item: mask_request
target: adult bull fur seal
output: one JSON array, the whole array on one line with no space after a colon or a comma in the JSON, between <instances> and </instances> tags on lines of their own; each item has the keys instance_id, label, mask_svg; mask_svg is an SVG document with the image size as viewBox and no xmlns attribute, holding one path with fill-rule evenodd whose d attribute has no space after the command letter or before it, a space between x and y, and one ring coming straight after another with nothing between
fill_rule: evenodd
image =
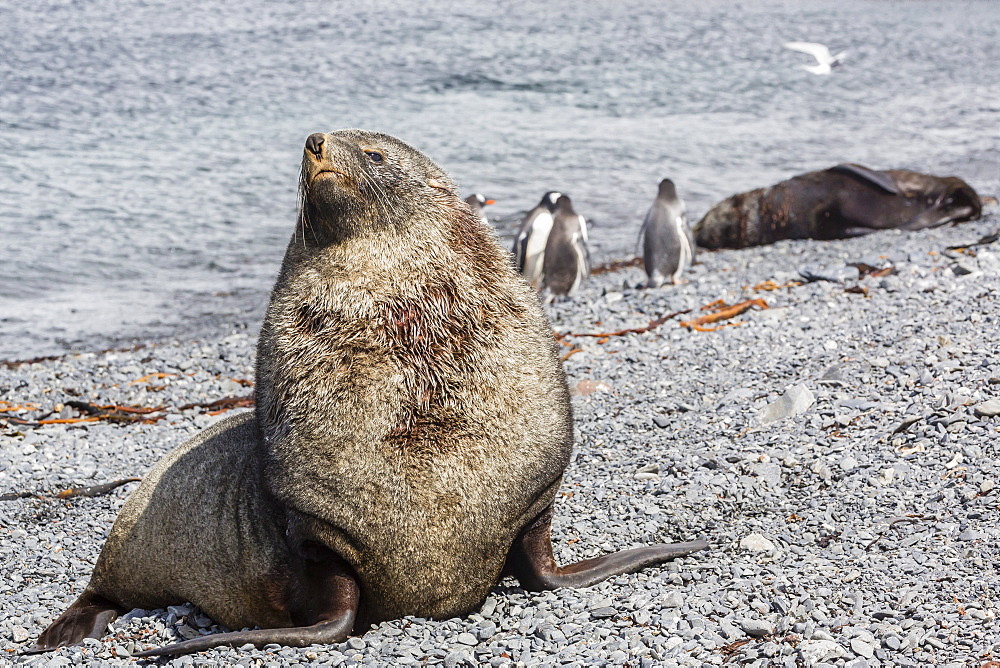
<instances>
[{"instance_id":1,"label":"adult bull fur seal","mask_svg":"<svg viewBox=\"0 0 1000 668\"><path fill-rule=\"evenodd\" d=\"M445 618L473 611L504 574L514 575L527 590L585 586L704 548L704 540L635 548L562 567L555 565L549 535L553 502L569 459L573 436L569 394L550 329L535 294L508 264L507 255L461 200L450 178L426 157L393 137L353 129L309 136L303 158L300 219L273 291L258 344L255 414L233 417L167 456L134 492L114 525L86 590L37 640L39 651L101 635L107 622L123 610L191 601L224 625L265 628L205 636L137 655L150 656L198 651L219 645L335 643L375 622L409 615Z\"/></svg>"},{"instance_id":2,"label":"adult bull fur seal","mask_svg":"<svg viewBox=\"0 0 1000 668\"><path fill-rule=\"evenodd\" d=\"M956 177L940 177L904 170L875 171L856 164L841 164L825 170L803 174L772 186L734 195L711 208L694 228L698 245L708 248L741 248L772 243L781 239L834 239L861 235L882 229L918 230L947 223L976 219L982 214L979 196L966 182Z\"/></svg>"}]
</instances>

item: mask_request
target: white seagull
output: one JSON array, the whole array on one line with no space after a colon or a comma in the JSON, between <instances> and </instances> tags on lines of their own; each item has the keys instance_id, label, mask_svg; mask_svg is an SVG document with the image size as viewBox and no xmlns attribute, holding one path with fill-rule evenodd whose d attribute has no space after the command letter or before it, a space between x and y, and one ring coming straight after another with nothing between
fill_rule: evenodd
<instances>
[{"instance_id":1,"label":"white seagull","mask_svg":"<svg viewBox=\"0 0 1000 668\"><path fill-rule=\"evenodd\" d=\"M814 74L821 75L831 74L832 68L842 65L847 52L845 51L833 56L827 46L819 43L805 42L786 42L783 47L804 53L814 56L819 63L816 65L802 65L803 69Z\"/></svg>"}]
</instances>

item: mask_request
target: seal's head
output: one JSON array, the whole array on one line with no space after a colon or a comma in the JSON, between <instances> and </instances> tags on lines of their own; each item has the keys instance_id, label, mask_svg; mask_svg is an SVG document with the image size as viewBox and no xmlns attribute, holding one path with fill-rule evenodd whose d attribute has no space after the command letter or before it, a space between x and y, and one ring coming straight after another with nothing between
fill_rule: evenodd
<instances>
[{"instance_id":1,"label":"seal's head","mask_svg":"<svg viewBox=\"0 0 1000 668\"><path fill-rule=\"evenodd\" d=\"M417 150L391 136L355 129L348 129L327 133L316 133L309 136L305 144L300 181L300 230L304 241L323 245L341 239L393 227L404 228L418 211L437 206L448 209L458 208L460 200L457 187L444 171Z\"/></svg>"},{"instance_id":2,"label":"seal's head","mask_svg":"<svg viewBox=\"0 0 1000 668\"><path fill-rule=\"evenodd\" d=\"M925 209L901 226L902 229L915 230L938 226L951 222L963 222L969 220L975 220L981 217L982 209L980 197L972 187L962 179L957 177L940 177L903 170L889 171L907 200L921 203Z\"/></svg>"},{"instance_id":3,"label":"seal's head","mask_svg":"<svg viewBox=\"0 0 1000 668\"><path fill-rule=\"evenodd\" d=\"M949 220L957 222L968 220L978 220L982 214L982 201L978 194L970 185L960 178L956 177L948 177L941 180L945 183L945 189L939 200L939 206L947 212Z\"/></svg>"}]
</instances>

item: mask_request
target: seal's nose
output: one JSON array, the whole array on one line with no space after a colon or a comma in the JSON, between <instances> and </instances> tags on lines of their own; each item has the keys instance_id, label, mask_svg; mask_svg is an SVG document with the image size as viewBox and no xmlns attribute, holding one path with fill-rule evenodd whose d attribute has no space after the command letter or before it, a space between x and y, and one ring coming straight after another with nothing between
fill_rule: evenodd
<instances>
[{"instance_id":1,"label":"seal's nose","mask_svg":"<svg viewBox=\"0 0 1000 668\"><path fill-rule=\"evenodd\" d=\"M314 133L307 138L305 148L313 154L317 159L321 159L323 154L323 148L325 140L325 135L321 133Z\"/></svg>"}]
</instances>

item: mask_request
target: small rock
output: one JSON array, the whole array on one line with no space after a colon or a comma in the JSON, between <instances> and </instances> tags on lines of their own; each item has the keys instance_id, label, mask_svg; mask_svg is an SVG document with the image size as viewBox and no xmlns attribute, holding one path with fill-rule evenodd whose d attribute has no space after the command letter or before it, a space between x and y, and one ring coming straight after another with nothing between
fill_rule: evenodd
<instances>
[{"instance_id":1,"label":"small rock","mask_svg":"<svg viewBox=\"0 0 1000 668\"><path fill-rule=\"evenodd\" d=\"M27 641L30 637L28 631L24 628L20 626L14 626L11 631L11 635L12 639L15 643L19 643Z\"/></svg>"},{"instance_id":2,"label":"small rock","mask_svg":"<svg viewBox=\"0 0 1000 668\"><path fill-rule=\"evenodd\" d=\"M850 643L852 651L856 654L866 658L872 658L874 654L874 647L869 643L858 637L851 639Z\"/></svg>"},{"instance_id":3,"label":"small rock","mask_svg":"<svg viewBox=\"0 0 1000 668\"><path fill-rule=\"evenodd\" d=\"M654 480L659 478L659 473L660 469L659 465L654 463L642 467L634 474L634 478L641 480Z\"/></svg>"},{"instance_id":4,"label":"small rock","mask_svg":"<svg viewBox=\"0 0 1000 668\"><path fill-rule=\"evenodd\" d=\"M740 623L740 628L748 635L752 637L762 637L774 634L775 630L775 626L771 623L765 620L743 619Z\"/></svg>"},{"instance_id":5,"label":"small rock","mask_svg":"<svg viewBox=\"0 0 1000 668\"><path fill-rule=\"evenodd\" d=\"M761 411L759 418L760 424L766 424L802 413L807 410L813 405L815 398L807 386L803 384L799 384L787 388L785 392L780 398L769 404Z\"/></svg>"},{"instance_id":6,"label":"small rock","mask_svg":"<svg viewBox=\"0 0 1000 668\"><path fill-rule=\"evenodd\" d=\"M445 668L455 668L460 664L464 663L467 653L464 651L453 651L445 656L443 664L444 663Z\"/></svg>"},{"instance_id":7,"label":"small rock","mask_svg":"<svg viewBox=\"0 0 1000 668\"><path fill-rule=\"evenodd\" d=\"M664 608L681 608L684 603L684 597L679 591L673 590L666 595L663 599L662 604Z\"/></svg>"},{"instance_id":8,"label":"small rock","mask_svg":"<svg viewBox=\"0 0 1000 668\"><path fill-rule=\"evenodd\" d=\"M611 618L617 615L617 610L612 607L601 607L590 611L591 617L595 619L606 619Z\"/></svg>"},{"instance_id":9,"label":"small rock","mask_svg":"<svg viewBox=\"0 0 1000 668\"><path fill-rule=\"evenodd\" d=\"M811 665L831 659L835 659L843 657L846 653L837 642L830 640L819 640L813 639L802 642L798 647L798 652L806 665Z\"/></svg>"},{"instance_id":10,"label":"small rock","mask_svg":"<svg viewBox=\"0 0 1000 668\"><path fill-rule=\"evenodd\" d=\"M963 541L972 541L980 539L984 537L978 532L974 530L970 529L966 529L959 534L958 540Z\"/></svg>"},{"instance_id":11,"label":"small rock","mask_svg":"<svg viewBox=\"0 0 1000 668\"><path fill-rule=\"evenodd\" d=\"M892 433L895 434L900 433L906 431L909 427L923 419L919 416L909 416L904 418L900 424L896 427Z\"/></svg>"},{"instance_id":12,"label":"small rock","mask_svg":"<svg viewBox=\"0 0 1000 668\"><path fill-rule=\"evenodd\" d=\"M951 267L952 273L956 276L963 276L972 274L976 272L976 268L972 267L968 262L960 260L953 263Z\"/></svg>"},{"instance_id":13,"label":"small rock","mask_svg":"<svg viewBox=\"0 0 1000 668\"><path fill-rule=\"evenodd\" d=\"M762 535L758 533L753 533L744 537L740 542L740 547L751 552L765 553L772 554L776 552L776 547L772 542Z\"/></svg>"},{"instance_id":14,"label":"small rock","mask_svg":"<svg viewBox=\"0 0 1000 668\"><path fill-rule=\"evenodd\" d=\"M477 631L480 640L487 640L497 634L497 627L495 623L491 622L482 622Z\"/></svg>"},{"instance_id":15,"label":"small rock","mask_svg":"<svg viewBox=\"0 0 1000 668\"><path fill-rule=\"evenodd\" d=\"M653 417L653 421L655 425L659 428L666 428L669 424L669 420L664 416L660 416L658 415Z\"/></svg>"},{"instance_id":16,"label":"small rock","mask_svg":"<svg viewBox=\"0 0 1000 668\"><path fill-rule=\"evenodd\" d=\"M839 364L834 364L826 369L817 382L822 385L838 385L843 386L847 384L843 366Z\"/></svg>"},{"instance_id":17,"label":"small rock","mask_svg":"<svg viewBox=\"0 0 1000 668\"><path fill-rule=\"evenodd\" d=\"M1000 415L1000 399L991 399L975 406L973 410L977 417L992 417Z\"/></svg>"},{"instance_id":18,"label":"small rock","mask_svg":"<svg viewBox=\"0 0 1000 668\"><path fill-rule=\"evenodd\" d=\"M755 393L752 389L746 388L737 388L727 393L718 403L717 408L722 408L729 405L740 404L753 397Z\"/></svg>"},{"instance_id":19,"label":"small rock","mask_svg":"<svg viewBox=\"0 0 1000 668\"><path fill-rule=\"evenodd\" d=\"M458 643L470 646L474 646L478 644L479 640L473 634L465 632L458 635L457 640Z\"/></svg>"}]
</instances>

